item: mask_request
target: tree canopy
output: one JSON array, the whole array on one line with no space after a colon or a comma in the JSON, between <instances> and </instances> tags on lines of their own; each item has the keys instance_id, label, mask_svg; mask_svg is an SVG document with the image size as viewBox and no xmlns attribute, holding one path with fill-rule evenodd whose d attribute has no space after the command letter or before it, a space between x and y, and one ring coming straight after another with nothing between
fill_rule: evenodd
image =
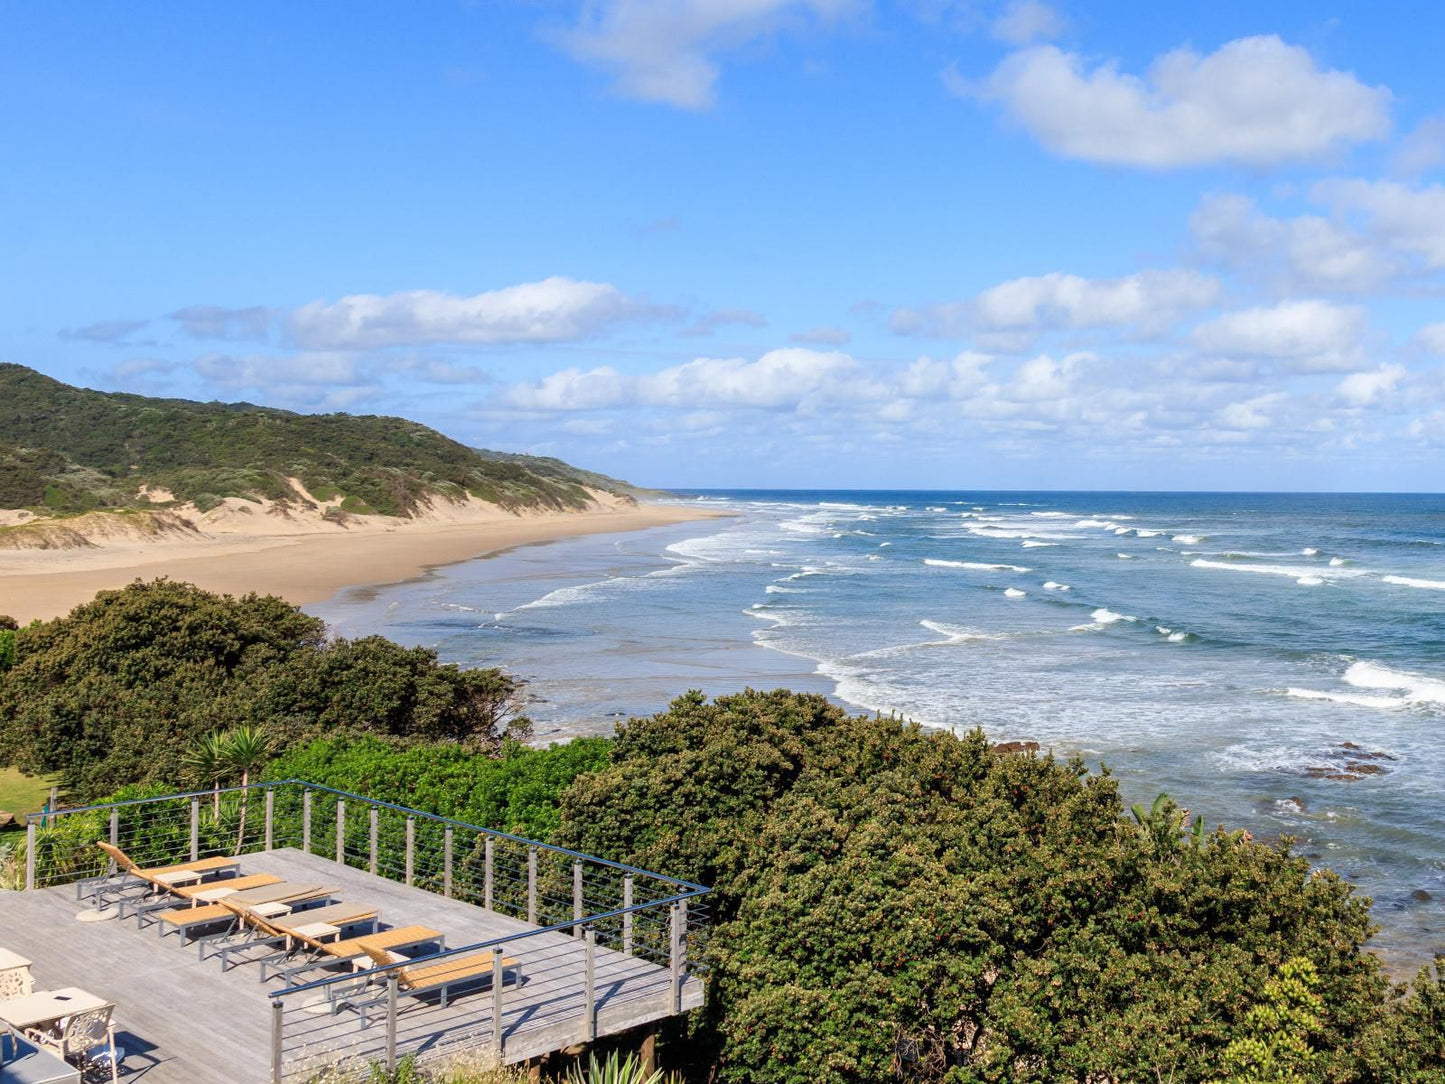
<instances>
[{"instance_id":1,"label":"tree canopy","mask_svg":"<svg viewBox=\"0 0 1445 1084\"><path fill-rule=\"evenodd\" d=\"M564 796L558 843L713 885L714 927L705 947L710 1001L693 1025L691 1048L715 1064L716 1080L765 1084L871 1081L1202 1081L1228 1076L1230 1043L1250 1037L1251 1013L1285 963L1309 970L1320 1005L1308 1036L1310 1080L1394 1080L1366 1049L1401 1051L1413 1026L1412 1072L1443 1066L1439 1039L1421 1040L1439 1020L1439 996L1428 982L1397 1012L1377 958L1360 950L1371 933L1367 903L1331 872L1315 872L1286 846L1267 846L1240 832L1189 833L1172 801L1127 819L1113 778L1051 757L997 753L981 734L928 733L894 719L848 715L819 696L750 692L708 701L696 692L677 699L666 712L620 725L608 769L581 777Z\"/></svg>"},{"instance_id":2,"label":"tree canopy","mask_svg":"<svg viewBox=\"0 0 1445 1084\"><path fill-rule=\"evenodd\" d=\"M397 645L381 637L327 640L323 623L276 597L215 595L184 583L160 580L102 593L67 616L15 631L12 666L0 669L0 760L34 774L59 774L72 798L94 797L133 783L177 783L184 775L182 760L196 738L218 727L263 724L283 748L324 735L376 735L400 740L450 743L473 752L496 754L505 740L529 737L531 724L519 714L520 685L500 671L440 664L434 651Z\"/></svg>"}]
</instances>

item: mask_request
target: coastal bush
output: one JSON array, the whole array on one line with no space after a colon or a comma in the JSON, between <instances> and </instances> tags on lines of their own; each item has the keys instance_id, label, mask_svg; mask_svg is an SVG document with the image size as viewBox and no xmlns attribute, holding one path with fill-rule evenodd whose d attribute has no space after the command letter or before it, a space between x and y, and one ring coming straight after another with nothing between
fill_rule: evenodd
<instances>
[{"instance_id":1,"label":"coastal bush","mask_svg":"<svg viewBox=\"0 0 1445 1084\"><path fill-rule=\"evenodd\" d=\"M512 678L494 669L465 670L438 662L435 651L405 648L377 636L327 641L324 624L276 597L216 595L187 584L160 580L102 593L67 616L16 631L13 665L0 672L0 761L34 774L58 774L69 795L83 801L133 783L178 784L185 776L182 760L196 739L212 729L263 724L274 737L278 751L323 735L378 735L402 741L451 742L474 753L497 754L506 740L529 737L530 725L519 713L520 687Z\"/></svg>"},{"instance_id":2,"label":"coastal bush","mask_svg":"<svg viewBox=\"0 0 1445 1084\"><path fill-rule=\"evenodd\" d=\"M1407 1032L1418 1051L1412 1072L1438 1056L1439 984L1396 1002L1376 958L1360 949L1372 932L1367 903L1331 872L1315 872L1286 846L1266 846L1239 832L1187 832L1180 810L1167 799L1127 819L1113 779L1078 763L994 751L982 734L928 733L894 719L851 716L817 696L752 691L711 701L691 692L657 715L620 725L607 769L580 777L563 797L560 844L710 884L714 927L701 952L709 970L709 1002L692 1020L691 1046L714 1080L782 1084L828 1081L1204 1081L1230 1075L1239 1042L1256 1035L1271 982L1287 964L1312 976L1306 1080L1387 1080L1369 1051L1400 1046Z\"/></svg>"},{"instance_id":3,"label":"coastal bush","mask_svg":"<svg viewBox=\"0 0 1445 1084\"><path fill-rule=\"evenodd\" d=\"M545 841L554 836L560 824L559 800L562 792L580 773L601 770L608 763L610 740L603 738L584 738L538 750L517 742L508 742L497 759L478 756L458 745L432 743L398 747L396 743L372 737L349 739L320 739L294 748L270 763L265 775L270 781L294 778L406 806L469 823Z\"/></svg>"}]
</instances>

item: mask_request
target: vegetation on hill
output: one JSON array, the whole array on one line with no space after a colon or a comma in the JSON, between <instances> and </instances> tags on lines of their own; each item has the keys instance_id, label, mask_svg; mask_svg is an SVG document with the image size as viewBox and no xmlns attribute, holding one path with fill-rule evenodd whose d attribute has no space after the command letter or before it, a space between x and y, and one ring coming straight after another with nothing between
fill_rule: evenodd
<instances>
[{"instance_id":1,"label":"vegetation on hill","mask_svg":"<svg viewBox=\"0 0 1445 1084\"><path fill-rule=\"evenodd\" d=\"M822 698L777 691L706 699L689 693L661 714L619 726L608 769L580 777L564 796L557 843L713 885L709 1004L695 1018L688 1048L701 1056L708 1079L766 1084L873 1081L1374 1081L1445 1080L1445 990L1440 977L1422 973L1413 996L1396 1001L1375 957L1360 950L1372 931L1367 903L1331 872L1312 873L1306 860L1236 832L1193 833L1169 800L1128 818L1111 777L1051 758L995 752L982 735L931 734L892 719L849 716ZM1270 1016L1269 999L1305 970L1310 976L1308 1012ZM1277 1055L1277 1072L1251 1069L1260 1050Z\"/></svg>"},{"instance_id":2,"label":"vegetation on hill","mask_svg":"<svg viewBox=\"0 0 1445 1084\"><path fill-rule=\"evenodd\" d=\"M306 503L286 479L297 478L319 502L342 498L341 511L408 517L429 501L463 501L468 495L511 509L580 509L590 501L585 486L627 494L625 483L548 459L474 450L418 423L395 417L336 414L307 415L246 404L202 403L96 391L68 386L23 366L0 363L0 507L70 512L149 505L136 499L141 485L169 490L176 499L208 510L225 497L266 498L301 505Z\"/></svg>"},{"instance_id":3,"label":"vegetation on hill","mask_svg":"<svg viewBox=\"0 0 1445 1084\"><path fill-rule=\"evenodd\" d=\"M73 799L93 798L132 783L173 783L186 777L184 758L195 740L219 727L263 724L281 750L317 738L374 735L410 742L442 743L491 755L507 741L529 737L531 724L519 714L520 687L496 669L465 670L438 662L434 651L404 648L381 637L326 640L324 623L275 597L216 595L182 583L160 580L102 593L67 616L18 630L14 637L14 664L0 671L0 762L37 775L57 774Z\"/></svg>"}]
</instances>

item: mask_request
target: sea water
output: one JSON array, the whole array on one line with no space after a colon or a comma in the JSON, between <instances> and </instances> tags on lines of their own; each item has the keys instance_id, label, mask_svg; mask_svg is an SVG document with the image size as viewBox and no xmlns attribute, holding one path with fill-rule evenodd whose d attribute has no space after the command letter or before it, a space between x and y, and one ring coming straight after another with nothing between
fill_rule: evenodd
<instances>
[{"instance_id":1,"label":"sea water","mask_svg":"<svg viewBox=\"0 0 1445 1084\"><path fill-rule=\"evenodd\" d=\"M935 492L708 491L678 498L728 517L626 535L581 537L441 569L408 583L348 591L313 610L344 636L378 632L468 665L501 665L528 680L539 739L610 732L617 718L661 710L680 691L783 687L822 692L856 709L897 713L934 728L983 728L992 740L1025 740L1113 771L1127 800L1147 803L1162 791L1207 821L1267 837L1293 836L1297 851L1338 872L1375 900L1376 946L1400 970L1445 950L1445 500L1439 496Z\"/></svg>"}]
</instances>

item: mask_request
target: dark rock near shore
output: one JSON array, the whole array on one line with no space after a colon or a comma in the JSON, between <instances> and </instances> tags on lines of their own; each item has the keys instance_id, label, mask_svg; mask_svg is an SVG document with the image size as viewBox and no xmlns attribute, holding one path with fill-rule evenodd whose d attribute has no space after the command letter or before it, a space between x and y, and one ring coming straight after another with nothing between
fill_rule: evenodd
<instances>
[{"instance_id":1,"label":"dark rock near shore","mask_svg":"<svg viewBox=\"0 0 1445 1084\"><path fill-rule=\"evenodd\" d=\"M1422 889L1417 889L1412 894L1412 899L1417 902L1430 902L1433 898L1431 894L1427 891Z\"/></svg>"},{"instance_id":2,"label":"dark rock near shore","mask_svg":"<svg viewBox=\"0 0 1445 1084\"><path fill-rule=\"evenodd\" d=\"M1025 754L1038 752L1040 748L1039 743L1034 741L1009 741L993 744L993 751L997 753L1018 753Z\"/></svg>"}]
</instances>

